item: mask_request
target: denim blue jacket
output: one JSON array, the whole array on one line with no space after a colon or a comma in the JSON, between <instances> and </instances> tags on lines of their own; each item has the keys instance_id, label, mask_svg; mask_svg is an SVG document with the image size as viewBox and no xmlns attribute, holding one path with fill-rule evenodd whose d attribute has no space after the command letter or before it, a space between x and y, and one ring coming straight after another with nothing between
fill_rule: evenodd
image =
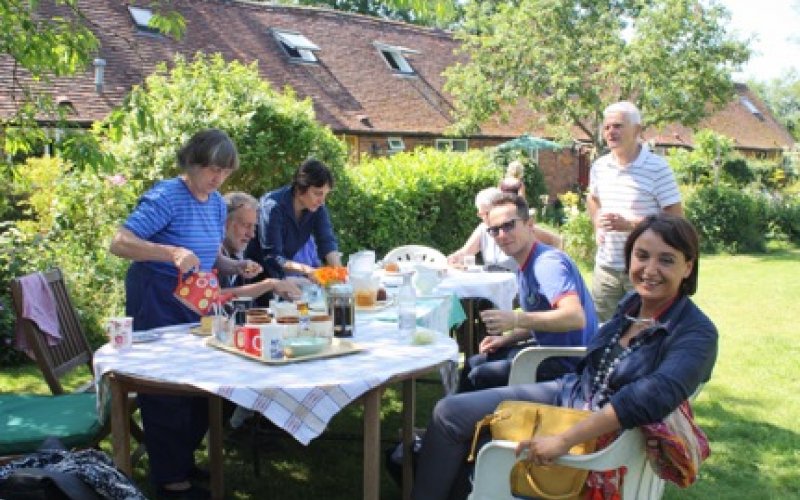
<instances>
[{"instance_id":1,"label":"denim blue jacket","mask_svg":"<svg viewBox=\"0 0 800 500\"><path fill-rule=\"evenodd\" d=\"M717 357L718 335L716 328L709 318L686 296L680 296L659 319L659 324L642 331L639 335L646 336L641 346L634 350L617 365L609 380L609 386L613 391L609 401L616 413L622 428L627 429L662 420L682 402L695 392L699 385L709 380ZM577 407L589 400L592 390L592 383L605 347L615 333L629 324L624 314L635 314L640 305L640 297L634 292L622 299L612 319L602 326L589 345L587 354L578 365L576 373L565 377L562 395L564 405Z\"/></svg>"}]
</instances>

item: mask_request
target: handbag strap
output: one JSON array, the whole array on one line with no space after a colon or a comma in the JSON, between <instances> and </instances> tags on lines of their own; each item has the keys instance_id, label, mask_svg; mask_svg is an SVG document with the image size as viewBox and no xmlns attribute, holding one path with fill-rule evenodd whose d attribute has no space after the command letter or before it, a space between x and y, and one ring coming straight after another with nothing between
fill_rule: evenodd
<instances>
[{"instance_id":1,"label":"handbag strap","mask_svg":"<svg viewBox=\"0 0 800 500\"><path fill-rule=\"evenodd\" d=\"M479 436L482 428L499 420L507 419L511 417L510 410L498 410L484 417L476 423L476 427L467 461L471 463L475 460L475 453ZM531 438L533 438L540 427L542 418L540 411L537 409L534 420L531 433Z\"/></svg>"},{"instance_id":2,"label":"handbag strap","mask_svg":"<svg viewBox=\"0 0 800 500\"><path fill-rule=\"evenodd\" d=\"M488 415L487 415L477 422L475 430L473 437L470 453L467 458L467 461L471 463L475 460L475 451L477 446L477 442L481 431L483 427L490 424L497 419L501 418L498 411Z\"/></svg>"}]
</instances>

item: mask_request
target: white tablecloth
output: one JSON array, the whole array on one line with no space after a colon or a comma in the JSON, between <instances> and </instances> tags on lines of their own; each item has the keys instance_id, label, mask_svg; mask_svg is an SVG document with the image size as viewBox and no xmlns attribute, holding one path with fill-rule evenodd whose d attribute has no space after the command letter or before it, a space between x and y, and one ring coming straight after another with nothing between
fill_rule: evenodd
<instances>
[{"instance_id":1,"label":"white tablecloth","mask_svg":"<svg viewBox=\"0 0 800 500\"><path fill-rule=\"evenodd\" d=\"M396 323L372 321L359 323L356 335L352 340L365 348L364 352L332 358L277 366L268 365L206 346L205 339L191 334L186 327L167 331L158 341L134 344L130 349L116 350L107 344L94 353L95 379L99 381L110 371L173 383L187 384L221 396L242 406L260 412L303 444L307 444L322 433L333 416L358 397L396 375L435 366L443 362L455 363L458 359L457 344L444 332L436 332L434 343L426 346L416 346L400 339ZM99 389L103 393L102 382Z\"/></svg>"},{"instance_id":2,"label":"white tablecloth","mask_svg":"<svg viewBox=\"0 0 800 500\"><path fill-rule=\"evenodd\" d=\"M437 294L455 293L459 298L479 297L489 299L499 308L505 310L511 310L513 306L513 301L518 292L516 274L509 272L489 272L483 271L471 272L455 270L451 268L443 279L433 291Z\"/></svg>"}]
</instances>

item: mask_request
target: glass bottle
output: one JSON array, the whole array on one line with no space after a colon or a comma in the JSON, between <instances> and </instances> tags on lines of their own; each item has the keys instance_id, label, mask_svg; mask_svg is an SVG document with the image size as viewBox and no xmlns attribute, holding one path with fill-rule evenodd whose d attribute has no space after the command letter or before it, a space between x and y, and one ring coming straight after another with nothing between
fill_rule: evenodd
<instances>
[{"instance_id":1,"label":"glass bottle","mask_svg":"<svg viewBox=\"0 0 800 500\"><path fill-rule=\"evenodd\" d=\"M409 340L416 329L416 294L411 282L412 273L403 273L403 282L398 292L397 298L398 302L398 323L401 336L404 340Z\"/></svg>"}]
</instances>

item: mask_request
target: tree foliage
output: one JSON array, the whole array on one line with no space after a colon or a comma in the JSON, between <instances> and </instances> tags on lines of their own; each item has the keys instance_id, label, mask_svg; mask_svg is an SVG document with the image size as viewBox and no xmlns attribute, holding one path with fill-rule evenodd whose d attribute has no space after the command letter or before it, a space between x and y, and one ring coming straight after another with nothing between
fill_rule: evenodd
<instances>
[{"instance_id":1,"label":"tree foliage","mask_svg":"<svg viewBox=\"0 0 800 500\"><path fill-rule=\"evenodd\" d=\"M726 136L717 133L709 129L704 129L697 132L694 136L695 149L689 150L675 150L668 157L668 161L676 176L679 183L688 185L717 183L723 171L723 166L733 159L734 149L734 141Z\"/></svg>"},{"instance_id":2,"label":"tree foliage","mask_svg":"<svg viewBox=\"0 0 800 500\"><path fill-rule=\"evenodd\" d=\"M569 127L577 126L585 132L599 149L599 130L603 107L622 98L640 105L647 125L677 122L694 125L715 106L728 102L734 93L730 73L748 59L749 51L745 43L729 36L724 27L729 14L721 6L696 0L664 0L657 2L633 0L488 0L469 2L466 6L464 27L456 32L470 61L452 66L448 71L446 89L456 98L457 132L466 133L478 129L480 124L497 114L502 118L519 102L525 102L558 137L569 136Z\"/></svg>"},{"instance_id":3,"label":"tree foliage","mask_svg":"<svg viewBox=\"0 0 800 500\"><path fill-rule=\"evenodd\" d=\"M457 0L287 0L282 3L329 7L336 10L352 12L422 25L447 27L457 20L461 11L460 4Z\"/></svg>"},{"instance_id":4,"label":"tree foliage","mask_svg":"<svg viewBox=\"0 0 800 500\"><path fill-rule=\"evenodd\" d=\"M178 55L169 68L163 63L146 80L143 86L134 88L120 108L98 127L107 165L132 177L149 183L177 174L176 151L199 129L214 127L225 130L238 146L240 153L240 168L226 183L226 189L242 189L257 195L287 182L296 167L306 158L313 156L325 162L336 171L344 167L345 148L328 128L317 123L310 98L299 101L290 89L278 93L260 77L256 62L246 65L237 61L227 62L218 54L208 56L198 53L191 62Z\"/></svg>"},{"instance_id":5,"label":"tree foliage","mask_svg":"<svg viewBox=\"0 0 800 500\"><path fill-rule=\"evenodd\" d=\"M770 108L779 121L783 124L796 140L800 140L800 73L795 70L789 70L780 77L766 82L748 82L749 86L754 89Z\"/></svg>"}]
</instances>

